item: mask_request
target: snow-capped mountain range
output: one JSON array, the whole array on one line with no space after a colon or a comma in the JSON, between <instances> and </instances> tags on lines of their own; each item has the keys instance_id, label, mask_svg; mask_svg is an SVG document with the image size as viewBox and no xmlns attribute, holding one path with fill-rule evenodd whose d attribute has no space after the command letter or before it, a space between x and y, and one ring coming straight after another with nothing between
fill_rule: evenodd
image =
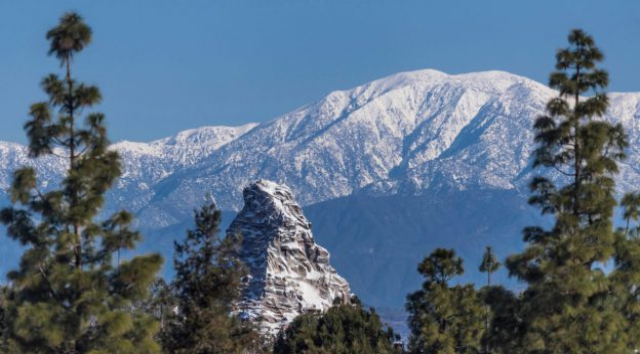
<instances>
[{"instance_id":1,"label":"snow-capped mountain range","mask_svg":"<svg viewBox=\"0 0 640 354\"><path fill-rule=\"evenodd\" d=\"M547 101L556 92L534 81L504 72L487 72L450 76L432 69L394 75L349 90L332 92L322 100L255 127L159 183L162 194L150 190L154 200L153 207L160 206L167 209L188 200L197 200L204 190L211 191L222 208L238 210L241 204L241 188L257 178L264 178L287 184L293 189L302 205L309 205L361 191L382 195L401 193L415 194L428 189L439 188L468 189L472 188L517 189L525 191L530 176L529 169L533 135L531 128L534 118L543 112ZM610 94L612 108L605 119L622 122L629 130L633 147L628 162L622 166L621 181L625 189L632 188L640 179L638 171L640 123L637 118L640 110L640 94Z\"/></svg>"},{"instance_id":2,"label":"snow-capped mountain range","mask_svg":"<svg viewBox=\"0 0 640 354\"><path fill-rule=\"evenodd\" d=\"M108 210L124 207L137 213L140 228L151 231L178 225L190 220L193 211L210 193L223 210L238 211L242 205L242 189L256 179L267 179L289 186L303 208L357 196L384 198L395 196L418 196L435 197L440 194L476 191L504 191L525 197L531 175L530 156L534 146L532 124L555 92L544 85L520 76L498 71L451 75L434 70L421 70L397 74L350 89L332 92L320 100L267 122L236 127L208 127L184 131L175 136L147 143L119 142L113 145L123 157L124 174L109 197ZM604 119L623 124L628 130L630 141L629 158L622 166L618 180L621 191L633 190L640 184L640 93L610 93L611 107ZM23 145L0 141L0 201L5 204L12 171L25 164L35 166L44 187L50 186L64 174L65 162L52 157L30 160ZM342 255L323 242L335 256L337 270L345 275L357 293L358 281L353 282L339 266ZM324 235L315 229L316 236L343 239L343 235ZM395 222L405 222L399 215ZM429 250L421 249L420 254L425 255Z\"/></svg>"}]
</instances>

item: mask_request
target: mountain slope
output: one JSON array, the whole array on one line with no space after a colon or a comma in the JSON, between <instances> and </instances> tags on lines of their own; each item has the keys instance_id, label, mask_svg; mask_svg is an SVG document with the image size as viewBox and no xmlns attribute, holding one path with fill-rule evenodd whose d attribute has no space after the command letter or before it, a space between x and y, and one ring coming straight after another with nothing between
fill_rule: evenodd
<instances>
[{"instance_id":1,"label":"mountain slope","mask_svg":"<svg viewBox=\"0 0 640 354\"><path fill-rule=\"evenodd\" d=\"M138 214L137 224L146 230L150 242L154 238L149 229L157 230L172 225L184 225L186 221L173 219L171 215L161 210L154 214L150 213L140 217L140 209L150 210L149 205L155 196L157 184L178 171L196 163L216 150L254 128L258 124L253 123L235 127L206 127L184 131L174 136L147 143L121 142L114 144L111 148L118 150L122 158L123 175L107 196L105 214L124 208ZM50 156L34 159L29 158L27 148L20 144L0 141L0 207L9 204L8 189L11 183L13 171L24 166L36 168L39 186L44 190L54 187L66 172L66 160ZM0 249L0 272L4 273L16 265L20 254L18 245L5 238L0 238ZM193 204L178 206L176 208L186 207L189 212L203 200L206 195L202 195L198 202ZM168 246L172 251L172 243L168 242Z\"/></svg>"},{"instance_id":2,"label":"mountain slope","mask_svg":"<svg viewBox=\"0 0 640 354\"><path fill-rule=\"evenodd\" d=\"M190 168L169 178L163 186L164 194L158 201L163 205L176 205L176 196L194 199L203 188L212 191L223 208L238 210L242 187L255 178L266 178L289 185L298 196L301 204L307 205L349 195L362 190L372 195L417 194L429 189L516 189L524 193L529 179L529 159L533 146L532 122L543 111L547 101L555 92L529 79L502 72L488 72L459 75L447 75L432 69L395 75L348 90L333 92L318 102L297 110L257 127L247 134L223 147ZM640 94L611 94L611 102L617 107L609 112L606 119L623 122L629 128L632 142L640 137L637 119ZM640 155L634 148L630 162L622 167L625 188L640 182L636 161Z\"/></svg>"},{"instance_id":3,"label":"mountain slope","mask_svg":"<svg viewBox=\"0 0 640 354\"><path fill-rule=\"evenodd\" d=\"M436 245L451 245L465 250L469 270L474 268L474 255L481 245L489 243L506 254L519 247L519 230L524 225L538 220L534 211L526 207L527 185L531 177L530 156L533 146L532 123L555 92L532 80L504 72L489 72L449 75L432 69L394 75L347 90L332 92L321 100L265 123L234 128L214 127L183 132L173 137L149 143L120 142L114 146L123 155L124 175L109 195L108 212L123 207L134 211L146 236L145 250L160 249L170 256L171 238L180 237L192 216L192 212L209 192L226 211L239 210L242 204L242 189L256 179L268 179L289 186L307 212L317 238L334 254L335 266L364 300L376 304L402 304L405 290L417 286L415 263ZM635 189L640 183L640 93L610 93L611 107L604 119L621 123L628 129L630 141L629 158L621 167L618 183L621 192ZM27 160L25 146L0 142L0 186L5 192L10 182L11 171L24 164L35 165L43 184L51 185L64 173L64 163L54 158ZM16 258L6 257L4 268ZM7 203L4 192L0 196L0 203ZM14 251L8 246L1 251L9 254Z\"/></svg>"}]
</instances>

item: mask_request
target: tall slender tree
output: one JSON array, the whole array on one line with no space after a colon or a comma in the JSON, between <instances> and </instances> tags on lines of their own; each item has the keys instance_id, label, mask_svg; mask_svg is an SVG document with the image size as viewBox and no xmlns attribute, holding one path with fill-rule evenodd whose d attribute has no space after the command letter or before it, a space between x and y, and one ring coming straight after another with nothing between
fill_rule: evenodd
<instances>
[{"instance_id":1,"label":"tall slender tree","mask_svg":"<svg viewBox=\"0 0 640 354\"><path fill-rule=\"evenodd\" d=\"M620 124L613 125L601 119L608 106L608 100L604 90L608 84L608 73L596 66L604 57L591 36L580 30L572 30L568 36L569 46L558 51L556 58L556 71L550 75L550 86L558 90L558 96L547 103L547 114L536 119L534 126L538 146L534 155L534 167L546 173L556 173L556 179L538 176L532 180L530 204L540 208L542 214L553 216L555 222L552 228L546 229L537 226L525 228L523 234L528 246L523 253L510 257L507 263L511 274L528 283L528 287L522 298L522 314L526 329L522 343L530 352L551 353L619 353L629 351L626 347L625 318L619 309L614 285L602 266L615 258L615 239L612 218L616 204L614 176L618 171L617 163L625 157L625 149L628 145L626 134Z\"/></svg>"},{"instance_id":2,"label":"tall slender tree","mask_svg":"<svg viewBox=\"0 0 640 354\"><path fill-rule=\"evenodd\" d=\"M497 259L495 255L491 246L487 246L481 263L479 267L479 272L487 272L487 286L491 286L491 275L495 272L500 268L501 264Z\"/></svg>"},{"instance_id":3,"label":"tall slender tree","mask_svg":"<svg viewBox=\"0 0 640 354\"><path fill-rule=\"evenodd\" d=\"M159 255L138 256L114 266L113 256L122 248L132 249L141 236L129 228L130 216L126 211L121 211L101 222L97 220L104 201L104 195L120 175L120 162L117 152L109 150L104 114L98 113L83 114L102 100L98 87L78 82L72 75L73 60L92 40L92 30L77 13L65 13L58 24L45 35L50 42L49 54L57 57L66 74L61 78L56 74L49 74L42 82L42 88L49 97L48 102L34 103L30 109L30 118L25 125L31 157L57 156L67 162L67 173L56 189L44 191L33 168L22 168L15 171L10 193L14 205L0 211L0 221L7 226L8 235L27 247L18 269L9 273L10 286L7 298L7 330L10 340L26 353L152 353L159 351L159 346L152 338L158 327L156 321L149 315L125 311L132 302L145 298L148 287L161 267L162 259Z\"/></svg>"},{"instance_id":4,"label":"tall slender tree","mask_svg":"<svg viewBox=\"0 0 640 354\"><path fill-rule=\"evenodd\" d=\"M463 273L462 259L456 256L455 251L444 249L436 249L432 254L425 258L418 268L419 273L426 278L421 290L409 295L406 306L409 313L409 325L411 332L409 347L411 353L464 354L479 353L481 349L481 338L484 332L483 319L483 307L472 284L450 286L449 282Z\"/></svg>"},{"instance_id":5,"label":"tall slender tree","mask_svg":"<svg viewBox=\"0 0 640 354\"><path fill-rule=\"evenodd\" d=\"M491 246L487 246L481 263L479 267L479 272L487 272L487 287L491 287L491 275L495 272L500 268L501 264L496 258L494 254L493 250ZM488 304L485 307L485 336L489 333L490 312ZM485 353L490 353L490 341L484 340Z\"/></svg>"}]
</instances>

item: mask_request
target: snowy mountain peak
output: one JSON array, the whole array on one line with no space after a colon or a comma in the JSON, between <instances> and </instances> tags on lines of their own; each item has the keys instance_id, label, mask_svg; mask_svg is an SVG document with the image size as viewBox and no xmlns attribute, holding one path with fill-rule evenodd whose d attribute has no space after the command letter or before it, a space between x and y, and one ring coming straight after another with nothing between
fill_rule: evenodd
<instances>
[{"instance_id":1,"label":"snowy mountain peak","mask_svg":"<svg viewBox=\"0 0 640 354\"><path fill-rule=\"evenodd\" d=\"M241 234L243 243L241 257L249 269L246 291L238 309L242 317L259 320L262 332L275 335L278 330L293 320L297 315L310 311L324 311L333 305L336 298L345 303L350 297L349 285L335 270L329 263L329 253L319 245L315 244L311 230L311 225L296 202L291 191L288 187L265 180L260 180L244 188L244 207L229 227L227 233L233 235Z\"/></svg>"},{"instance_id":2,"label":"snowy mountain peak","mask_svg":"<svg viewBox=\"0 0 640 354\"><path fill-rule=\"evenodd\" d=\"M232 127L226 126L210 126L187 130L181 132L172 137L167 138L149 143L152 145L171 145L175 146L198 145L206 145L212 148L216 149L229 142L239 137L252 129L258 125L257 123L249 123L244 125Z\"/></svg>"},{"instance_id":3,"label":"snowy mountain peak","mask_svg":"<svg viewBox=\"0 0 640 354\"><path fill-rule=\"evenodd\" d=\"M527 166L532 145L531 126L536 116L543 112L547 100L554 95L553 91L540 84L526 78L500 71L452 75L433 70L422 70L393 75L347 90L333 92L319 101L262 124L225 146L195 167L187 180L181 177L179 195L197 198L198 186L207 186L224 208L239 210L240 188L256 178L265 178L289 185L304 205L349 195L360 190L367 190L377 194L392 194L402 190L410 193L434 186L458 188L468 188L472 184L490 188L516 188L515 180ZM444 175L433 165L445 162ZM508 148L496 148L503 145L504 139ZM215 191L225 191L224 195Z\"/></svg>"},{"instance_id":4,"label":"snowy mountain peak","mask_svg":"<svg viewBox=\"0 0 640 354\"><path fill-rule=\"evenodd\" d=\"M184 169L196 164L230 142L242 136L255 127L258 123L251 123L235 127L217 126L193 129L178 133L174 136L150 142L137 142L123 141L113 144L110 148L119 151L122 161L123 173L115 189L110 192L107 208L121 209L125 202L128 209L138 213L141 227L161 227L179 221L169 215L160 215L158 210L149 213L149 204L155 193L154 189L167 178ZM39 181L43 187L53 187L62 177L66 170L66 160L55 156L47 156L36 159L29 158L27 147L18 143L0 142L0 162L3 167L0 171L0 188L4 191L0 196L0 203L7 200L6 188L10 185L12 172L22 166L31 166L36 169Z\"/></svg>"},{"instance_id":5,"label":"snowy mountain peak","mask_svg":"<svg viewBox=\"0 0 640 354\"><path fill-rule=\"evenodd\" d=\"M302 206L362 192L378 195L417 194L428 189L470 189L477 188L526 190L530 174L530 155L533 148L532 123L544 111L546 103L556 92L528 78L500 71L492 71L451 75L435 70L427 69L396 74L346 90L332 92L323 99L264 123L230 127L207 127L185 131L174 136L148 143L121 142L113 146L122 153L125 172L116 192L116 200L133 199L133 206L145 224L167 226L190 217L190 210L202 201L202 196L208 192L214 195L222 209L240 210L242 188L257 179L264 178L291 186ZM640 173L635 167L640 160L640 151L634 144L640 139L640 94L611 93L611 107L606 119L622 123L628 128L632 146L629 162L622 167L623 187L640 182ZM11 167L25 155L15 151L5 154L0 146L0 158L13 155ZM0 183L8 181L0 172Z\"/></svg>"},{"instance_id":6,"label":"snowy mountain peak","mask_svg":"<svg viewBox=\"0 0 640 354\"><path fill-rule=\"evenodd\" d=\"M126 152L130 151L144 154L155 155L163 155L167 149L214 150L238 138L258 125L258 123L249 123L244 125L232 127L228 126L209 126L186 130L179 133L173 136L149 142L139 142L123 141L113 144L112 148L117 150Z\"/></svg>"},{"instance_id":7,"label":"snowy mountain peak","mask_svg":"<svg viewBox=\"0 0 640 354\"><path fill-rule=\"evenodd\" d=\"M397 73L371 82L346 91L347 95L365 95L375 97L389 92L411 87L421 90L427 90L434 87L441 86L455 87L460 88L484 91L495 93L503 92L514 86L523 86L541 90L550 90L545 86L533 80L504 71L492 71L476 72L451 75L437 70L429 69L420 70Z\"/></svg>"},{"instance_id":8,"label":"snowy mountain peak","mask_svg":"<svg viewBox=\"0 0 640 354\"><path fill-rule=\"evenodd\" d=\"M532 174L530 157L534 147L532 126L536 117L544 112L547 101L557 93L544 85L520 76L498 71L450 75L434 70L421 70L392 75L346 90L332 92L322 99L264 123L230 127L207 127L185 131L174 136L146 143L123 142L113 145L122 155L123 175L108 196L106 213L124 208L134 212L153 249L160 248L158 241L182 233L192 219L192 210L203 203L207 194L213 195L220 208L227 211L242 209L243 187L247 187L244 203L261 202L254 208L245 205L246 213L255 211L257 217L275 230L307 230L300 235L309 246L313 240L305 217L295 209L322 202L327 205L354 197L414 198L452 195L461 191L474 195L497 192L526 197ZM634 191L640 183L640 93L610 93L610 109L603 119L624 125L629 135L628 159L621 164L617 182L618 192ZM53 187L66 170L66 161L53 157L29 159L24 145L0 142L0 205L8 203L7 188L14 170L27 164L37 170L39 183ZM342 256L343 265L373 250L378 261L380 241L365 235L361 249L344 240L361 232L359 218L351 235L343 235L344 225L321 234L322 239L339 238L334 254ZM339 215L332 227L346 221L347 215ZM8 260L15 254L8 246L3 257ZM321 228L324 211L314 222ZM351 277L353 287L365 280ZM479 229L473 227L467 234L474 235ZM473 209L480 216L487 211ZM411 223L399 217L401 225ZM410 265L411 274L415 273L414 264Z\"/></svg>"}]
</instances>

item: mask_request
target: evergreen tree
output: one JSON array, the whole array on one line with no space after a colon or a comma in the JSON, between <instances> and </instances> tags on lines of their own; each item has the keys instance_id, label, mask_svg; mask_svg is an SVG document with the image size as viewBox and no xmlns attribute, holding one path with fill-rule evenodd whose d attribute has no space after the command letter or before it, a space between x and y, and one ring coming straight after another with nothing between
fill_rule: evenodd
<instances>
[{"instance_id":1,"label":"evergreen tree","mask_svg":"<svg viewBox=\"0 0 640 354\"><path fill-rule=\"evenodd\" d=\"M479 353L481 349L481 338L484 331L483 318L483 307L472 284L450 286L449 282L463 273L463 261L455 255L455 250L437 249L425 259L418 267L418 272L426 278L421 290L408 295L407 308L409 315L409 325L411 332L409 347L411 353L463 354L470 353Z\"/></svg>"},{"instance_id":2,"label":"evergreen tree","mask_svg":"<svg viewBox=\"0 0 640 354\"><path fill-rule=\"evenodd\" d=\"M520 340L524 329L522 319L520 316L520 299L512 291L508 290L501 286L491 286L480 289L479 296L483 302L489 306L490 323L482 339L482 343L486 353L501 354L514 354L527 353L527 348L523 346Z\"/></svg>"},{"instance_id":3,"label":"evergreen tree","mask_svg":"<svg viewBox=\"0 0 640 354\"><path fill-rule=\"evenodd\" d=\"M130 307L130 311L137 313L143 313L151 316L159 322L159 331L155 334L154 339L160 343L164 343L168 338L168 324L174 317L177 306L177 299L173 287L165 282L164 278L157 278L149 287L149 297L145 299L136 302Z\"/></svg>"},{"instance_id":4,"label":"evergreen tree","mask_svg":"<svg viewBox=\"0 0 640 354\"><path fill-rule=\"evenodd\" d=\"M367 354L371 353L388 354L397 353L392 343L396 337L390 328L383 328L380 318L373 308L368 311L362 307L357 299L350 304L333 306L325 314L312 313L300 315L283 331L279 334L274 347L274 354L292 354L303 353L326 354Z\"/></svg>"},{"instance_id":5,"label":"evergreen tree","mask_svg":"<svg viewBox=\"0 0 640 354\"><path fill-rule=\"evenodd\" d=\"M631 229L631 223L638 223L640 220L640 193L627 193L621 200L620 205L623 209L623 218L626 225L624 230L618 230L624 233L621 235L625 238L637 238L638 227Z\"/></svg>"},{"instance_id":6,"label":"evergreen tree","mask_svg":"<svg viewBox=\"0 0 640 354\"><path fill-rule=\"evenodd\" d=\"M16 353L20 351L15 344L15 342L11 340L9 331L8 330L8 324L7 313L8 311L6 298L9 290L9 288L5 286L0 286L0 353Z\"/></svg>"},{"instance_id":7,"label":"evergreen tree","mask_svg":"<svg viewBox=\"0 0 640 354\"><path fill-rule=\"evenodd\" d=\"M627 322L624 329L626 329L627 346L630 351L640 348L640 226L638 223L640 220L640 194L636 193L631 193L624 196L621 201L625 226L618 229L616 233L617 238L616 251L615 268L610 277L615 287L614 291L619 299L621 310Z\"/></svg>"},{"instance_id":8,"label":"evergreen tree","mask_svg":"<svg viewBox=\"0 0 640 354\"><path fill-rule=\"evenodd\" d=\"M62 16L59 24L46 34L51 46L49 53L57 58L66 72L64 78L52 73L42 81L42 86L50 101L32 104L30 111L31 118L25 125L29 143L29 156L36 158L46 155L58 156L68 163L67 173L57 189L46 191L41 189L33 168L23 168L15 171L10 193L14 205L0 211L0 221L7 226L7 234L27 248L17 269L7 274L11 284L8 290L6 312L8 337L21 351L27 353L151 353L160 351L152 336L158 329L157 321L145 314L133 314L125 309L133 303L146 297L148 287L163 263L159 255L139 256L115 266L113 257L119 248L132 249L141 236L129 228L130 215L122 210L101 223L96 220L104 201L104 195L120 175L120 162L117 152L109 150L104 117L101 113L86 114L84 125L80 123L81 114L101 100L99 88L76 81L71 72L73 58L91 42L92 32L77 13L67 13Z\"/></svg>"},{"instance_id":9,"label":"evergreen tree","mask_svg":"<svg viewBox=\"0 0 640 354\"><path fill-rule=\"evenodd\" d=\"M241 321L233 315L234 305L240 298L242 289L242 277L247 273L238 256L241 238L232 236L224 238L219 237L219 227L221 220L221 213L214 204L208 204L195 212L195 229L187 232L186 239L181 243L176 242L174 264L176 275L173 285L177 302L176 314L167 322L167 334L163 335L164 347L169 353L208 354L226 354L252 352L261 351L262 342L252 325Z\"/></svg>"},{"instance_id":10,"label":"evergreen tree","mask_svg":"<svg viewBox=\"0 0 640 354\"><path fill-rule=\"evenodd\" d=\"M625 157L624 149L628 146L626 135L621 125L613 125L600 119L608 107L608 100L604 90L609 82L607 72L595 66L603 60L603 54L596 46L592 37L580 30L572 30L568 36L569 47L558 51L556 58L556 71L551 74L550 86L558 90L560 94L547 103L547 114L536 119L534 126L538 146L534 156L534 168L556 173L556 182L542 176L535 177L531 183L532 196L529 203L541 209L542 214L552 216L555 222L552 228L528 227L523 232L528 246L523 253L510 257L507 263L511 274L528 283L528 287L522 296L521 315L526 329L522 345L531 353L628 353L625 316L620 310L616 285L603 269L603 264L615 258L616 246L612 220L615 205L613 176L618 172L617 162Z\"/></svg>"},{"instance_id":11,"label":"evergreen tree","mask_svg":"<svg viewBox=\"0 0 640 354\"><path fill-rule=\"evenodd\" d=\"M159 278L150 285L150 298L144 302L142 306L144 311L155 317L160 323L160 334L162 335L166 333L167 323L176 309L177 309L177 299L174 293L174 289L161 278Z\"/></svg>"},{"instance_id":12,"label":"evergreen tree","mask_svg":"<svg viewBox=\"0 0 640 354\"><path fill-rule=\"evenodd\" d=\"M487 272L487 286L491 286L491 274L495 272L500 268L501 264L496 258L491 246L487 246L481 263L479 267L479 272Z\"/></svg>"},{"instance_id":13,"label":"evergreen tree","mask_svg":"<svg viewBox=\"0 0 640 354\"><path fill-rule=\"evenodd\" d=\"M487 272L487 287L491 287L491 274L498 270L501 266L500 262L496 259L491 246L487 246L481 263L479 267L479 272ZM489 331L490 313L489 308L485 305L485 335L489 335ZM484 340L485 353L490 353L490 344L488 340Z\"/></svg>"}]
</instances>

